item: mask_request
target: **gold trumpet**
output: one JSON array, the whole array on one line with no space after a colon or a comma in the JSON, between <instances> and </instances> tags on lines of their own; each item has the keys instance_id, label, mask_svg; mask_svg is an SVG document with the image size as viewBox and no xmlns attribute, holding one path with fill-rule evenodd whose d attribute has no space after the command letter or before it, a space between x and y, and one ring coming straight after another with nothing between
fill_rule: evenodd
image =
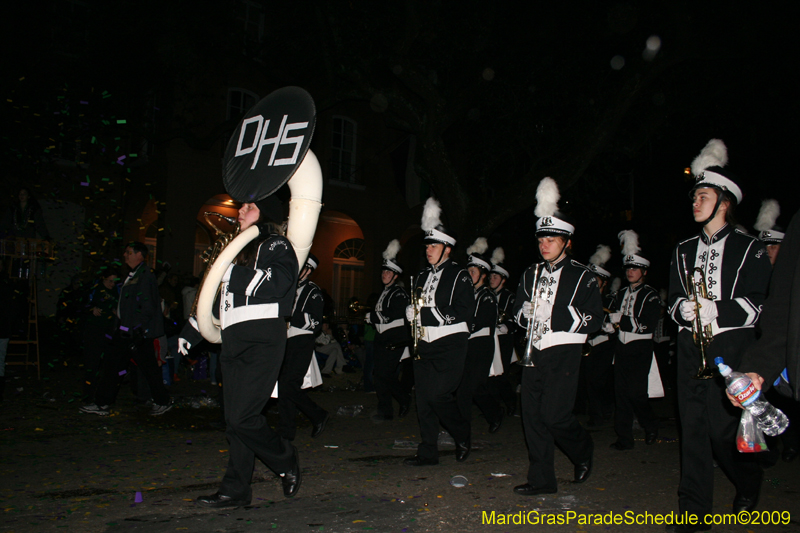
<instances>
[{"instance_id":1,"label":"gold trumpet","mask_svg":"<svg viewBox=\"0 0 800 533\"><path fill-rule=\"evenodd\" d=\"M204 212L204 218L207 223L215 232L217 238L213 245L203 252L201 258L207 266L202 280L200 284L194 301L192 307L191 316L196 316L199 297L202 289L210 270L208 267L214 263L222 251L240 233L240 225L237 219L220 214L216 212ZM225 232L216 225L208 216L214 215L234 226L234 229L230 232Z\"/></svg>"},{"instance_id":2,"label":"gold trumpet","mask_svg":"<svg viewBox=\"0 0 800 533\"><path fill-rule=\"evenodd\" d=\"M531 295L531 302L533 315L529 320L526 330L526 334L525 338L526 342L525 354L521 360L516 362L525 367L534 367L533 357L534 343L538 342L542 338L541 325L536 319L536 312L538 305L539 288L541 276L544 266L544 262L536 266Z\"/></svg>"},{"instance_id":3,"label":"gold trumpet","mask_svg":"<svg viewBox=\"0 0 800 533\"><path fill-rule=\"evenodd\" d=\"M708 299L706 279L703 270L696 266L690 273L687 267L686 258L685 254L682 254L682 264L689 300L695 302L695 317L692 324L692 331L694 343L700 350L701 358L701 365L697 374L692 378L700 380L710 379L714 377L716 368L711 364L706 355L706 347L713 341L713 332L710 324L703 326L700 317L700 311L701 305L698 300L698 296L702 298Z\"/></svg>"},{"instance_id":4,"label":"gold trumpet","mask_svg":"<svg viewBox=\"0 0 800 533\"><path fill-rule=\"evenodd\" d=\"M423 294L423 288L415 286L415 279L412 275L411 280L412 293L413 319L411 324L413 341L412 350L413 360L421 360L418 348L419 341L425 334L424 328L419 323L421 309L424 303Z\"/></svg>"}]
</instances>

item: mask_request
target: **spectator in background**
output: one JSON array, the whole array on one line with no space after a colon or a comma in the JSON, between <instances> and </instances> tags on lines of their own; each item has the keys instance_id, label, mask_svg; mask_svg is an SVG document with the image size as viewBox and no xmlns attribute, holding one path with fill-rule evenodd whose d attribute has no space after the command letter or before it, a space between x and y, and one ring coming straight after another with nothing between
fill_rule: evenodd
<instances>
[{"instance_id":1,"label":"spectator in background","mask_svg":"<svg viewBox=\"0 0 800 533\"><path fill-rule=\"evenodd\" d=\"M82 333L82 338L84 369L83 397L89 403L94 402L94 396L100 377L101 366L104 353L108 352L111 346L110 342L113 331L118 303L118 291L117 284L119 277L116 271L112 268L103 267L98 279L88 292L83 308Z\"/></svg>"},{"instance_id":2,"label":"spectator in background","mask_svg":"<svg viewBox=\"0 0 800 533\"><path fill-rule=\"evenodd\" d=\"M323 376L329 377L336 366L335 372L342 375L344 366L348 363L344 357L341 345L337 340L331 328L329 320L323 320L322 327L322 331L317 337L315 343L316 344L315 351L328 355L324 368L321 371Z\"/></svg>"},{"instance_id":3,"label":"spectator in background","mask_svg":"<svg viewBox=\"0 0 800 533\"><path fill-rule=\"evenodd\" d=\"M109 406L116 398L118 384L129 360L133 358L138 370L143 373L148 383L154 402L150 415L159 416L169 411L173 406L168 392L163 384L155 351L157 339L163 336L163 319L157 285L155 276L145 262L148 252L147 246L140 242L133 242L125 248L124 257L125 262L131 270L121 289L118 311L118 326L115 330L112 341L113 347L109 357L104 360L102 378L95 394L95 403L81 407L81 412L105 416L109 415Z\"/></svg>"},{"instance_id":4,"label":"spectator in background","mask_svg":"<svg viewBox=\"0 0 800 533\"><path fill-rule=\"evenodd\" d=\"M50 236L46 226L40 205L32 195L30 190L26 185L19 189L17 196L17 200L7 214L4 221L2 232L5 236L28 239L34 239L38 237L50 241Z\"/></svg>"}]
</instances>

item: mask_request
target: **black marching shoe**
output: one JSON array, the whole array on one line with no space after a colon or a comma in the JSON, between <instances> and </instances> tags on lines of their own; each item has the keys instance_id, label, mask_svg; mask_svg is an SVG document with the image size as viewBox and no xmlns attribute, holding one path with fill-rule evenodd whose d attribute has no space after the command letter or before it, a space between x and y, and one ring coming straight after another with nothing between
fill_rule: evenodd
<instances>
[{"instance_id":1,"label":"black marching shoe","mask_svg":"<svg viewBox=\"0 0 800 533\"><path fill-rule=\"evenodd\" d=\"M503 420L502 414L497 420L489 425L489 433L492 434L496 433L501 427Z\"/></svg>"},{"instance_id":2,"label":"black marching shoe","mask_svg":"<svg viewBox=\"0 0 800 533\"><path fill-rule=\"evenodd\" d=\"M658 430L653 430L655 431L646 432L645 439L645 444L647 445L651 445L655 443L658 437Z\"/></svg>"},{"instance_id":3,"label":"black marching shoe","mask_svg":"<svg viewBox=\"0 0 800 533\"><path fill-rule=\"evenodd\" d=\"M293 464L290 471L286 472L281 478L284 495L288 498L295 496L300 487L302 479L299 463L299 455L296 447L293 447L294 453Z\"/></svg>"},{"instance_id":4,"label":"black marching shoe","mask_svg":"<svg viewBox=\"0 0 800 533\"><path fill-rule=\"evenodd\" d=\"M514 487L513 491L517 494L525 496L531 496L545 494L553 494L557 493L557 488L549 487L535 487L527 483L525 484Z\"/></svg>"},{"instance_id":5,"label":"black marching shoe","mask_svg":"<svg viewBox=\"0 0 800 533\"><path fill-rule=\"evenodd\" d=\"M199 505L205 507L217 508L228 507L237 507L250 505L251 501L251 498L235 498L223 495L218 492L211 495L197 497L195 501Z\"/></svg>"},{"instance_id":6,"label":"black marching shoe","mask_svg":"<svg viewBox=\"0 0 800 533\"><path fill-rule=\"evenodd\" d=\"M575 464L574 469L574 483L582 483L586 481L589 477L592 471L593 463L593 456L590 456L589 459L583 462Z\"/></svg>"},{"instance_id":7,"label":"black marching shoe","mask_svg":"<svg viewBox=\"0 0 800 533\"><path fill-rule=\"evenodd\" d=\"M411 404L409 400L409 403L404 404L400 406L398 414L398 418L402 418L409 414Z\"/></svg>"},{"instance_id":8,"label":"black marching shoe","mask_svg":"<svg viewBox=\"0 0 800 533\"><path fill-rule=\"evenodd\" d=\"M468 441L464 443L456 443L456 450L455 457L457 462L462 462L466 461L470 454L471 450L471 443L468 439Z\"/></svg>"},{"instance_id":9,"label":"black marching shoe","mask_svg":"<svg viewBox=\"0 0 800 533\"><path fill-rule=\"evenodd\" d=\"M328 415L327 411L322 420L318 423L313 425L312 433L311 434L311 438L316 438L324 431L326 423L329 417L329 413Z\"/></svg>"},{"instance_id":10,"label":"black marching shoe","mask_svg":"<svg viewBox=\"0 0 800 533\"><path fill-rule=\"evenodd\" d=\"M426 458L420 457L419 455L415 455L404 459L403 463L407 466L429 466L438 465L439 463L438 459Z\"/></svg>"},{"instance_id":11,"label":"black marching shoe","mask_svg":"<svg viewBox=\"0 0 800 533\"><path fill-rule=\"evenodd\" d=\"M620 441L616 441L610 445L610 448L620 451L629 450L633 449L634 447L633 445L629 445L625 444Z\"/></svg>"},{"instance_id":12,"label":"black marching shoe","mask_svg":"<svg viewBox=\"0 0 800 533\"><path fill-rule=\"evenodd\" d=\"M760 489L755 495L749 498L743 496L738 493L735 496L732 506L732 513L737 514L743 511L751 512L754 511L758 503L760 494Z\"/></svg>"}]
</instances>

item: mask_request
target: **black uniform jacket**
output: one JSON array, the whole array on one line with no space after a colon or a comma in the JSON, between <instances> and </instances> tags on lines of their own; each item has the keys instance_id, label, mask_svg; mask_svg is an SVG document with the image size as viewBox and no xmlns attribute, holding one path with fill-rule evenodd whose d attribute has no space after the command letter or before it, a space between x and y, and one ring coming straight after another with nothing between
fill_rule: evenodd
<instances>
[{"instance_id":1,"label":"black uniform jacket","mask_svg":"<svg viewBox=\"0 0 800 533\"><path fill-rule=\"evenodd\" d=\"M585 266L568 258L564 258L553 266L547 263L541 275L545 281L560 270L560 274L556 285L548 284L548 290L555 291L550 326L539 343L535 347L541 350L551 346L570 344L581 344L586 341L587 335L600 329L604 315L602 302L595 274ZM523 328L527 328L529 320L522 315L522 304L526 301L531 301L536 264L525 270L518 287L513 312L516 322Z\"/></svg>"},{"instance_id":2,"label":"black uniform jacket","mask_svg":"<svg viewBox=\"0 0 800 533\"><path fill-rule=\"evenodd\" d=\"M669 314L681 329L691 329L692 324L684 320L679 307L688 297L686 276L683 271L682 259L685 255L686 266L690 271L697 267L704 271L709 298L716 302L719 317L711 324L714 335L733 329L753 328L759 318L766 295L771 273L771 267L764 245L754 237L726 225L709 238L704 232L678 244L672 256L670 268Z\"/></svg>"}]
</instances>

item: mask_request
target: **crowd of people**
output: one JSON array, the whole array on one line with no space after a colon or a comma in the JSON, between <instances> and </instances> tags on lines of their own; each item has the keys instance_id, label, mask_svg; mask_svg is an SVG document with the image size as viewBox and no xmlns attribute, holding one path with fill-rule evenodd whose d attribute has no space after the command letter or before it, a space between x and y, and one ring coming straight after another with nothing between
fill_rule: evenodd
<instances>
[{"instance_id":1,"label":"crowd of people","mask_svg":"<svg viewBox=\"0 0 800 533\"><path fill-rule=\"evenodd\" d=\"M421 222L427 266L412 278L408 291L399 280L404 271L397 258L401 243L394 239L384 251L381 272L382 291L366 310L359 342L365 389L376 393L376 423L404 417L415 407L421 438L415 454L403 460L410 468L438 465L440 429L446 430L456 443L455 461L468 461L472 448L473 404L477 406L491 434L499 431L506 416L521 415L529 462L526 482L512 489L523 497L558 492L554 453L557 446L574 465L573 483L584 483L592 476L595 444L587 429L612 423L617 439L608 445L619 453L634 449L637 421L647 446L657 442L660 428L648 398L664 395L660 375L674 382L680 419L681 467L678 506L681 513L699 517L698 522L669 525L668 531L707 531L703 517L712 514L714 466L718 465L736 489L732 512L751 511L758 505L765 461L754 454L739 454L734 443L740 415L727 397L712 361L719 356L733 369L751 370L755 382L767 389L787 363L776 354L764 365L759 355L759 318L776 316L769 304L789 310L792 302L770 293L770 278L785 234L775 226L777 205L767 202L757 224L758 236L749 235L737 222L734 214L744 195L728 165L724 143L712 139L694 162L691 214L700 232L677 245L671 258L669 288L660 292L646 283L650 263L631 229L618 234L626 282L616 281L605 267L612 248L602 243L586 265L571 257L576 221L557 207L560 196L555 180L544 178L537 189L536 236L540 260L525 270L514 291L501 247L488 254L488 240L479 237L468 249L464 268L451 259L457 236L441 222L441 207L433 197L425 205ZM198 504L213 508L250 504L250 480L256 456L281 477L286 497L295 496L301 484L299 457L294 445L299 412L310 420L312 439L323 433L330 414L306 394L327 375L344 372L348 363L341 340L326 315L325 293L310 279L320 261L311 253L300 269L291 243L255 202L242 205L238 219L243 230L255 226L260 235L242 250L224 274L214 310L221 323L221 350L213 363L212 380L226 380L222 395L226 432L231 448L229 465L217 493L196 499ZM126 279L109 267L76 306L83 318L86 413L107 415L129 360L133 360L156 417L172 409L168 386L169 355L186 355L202 341L201 328L190 308L199 284L194 279L179 291L179 277L163 271L161 282L147 266L148 247L134 241L125 249ZM798 431L792 427L784 439L783 460L792 461L798 454ZM262 411L271 397L278 397L280 424L273 430ZM771 397L797 421L797 399ZM589 421L583 424L574 416L578 399L586 404ZM794 343L790 333L768 331L784 343ZM783 276L792 277L795 266L792 262ZM779 319L764 326L780 330Z\"/></svg>"}]
</instances>

